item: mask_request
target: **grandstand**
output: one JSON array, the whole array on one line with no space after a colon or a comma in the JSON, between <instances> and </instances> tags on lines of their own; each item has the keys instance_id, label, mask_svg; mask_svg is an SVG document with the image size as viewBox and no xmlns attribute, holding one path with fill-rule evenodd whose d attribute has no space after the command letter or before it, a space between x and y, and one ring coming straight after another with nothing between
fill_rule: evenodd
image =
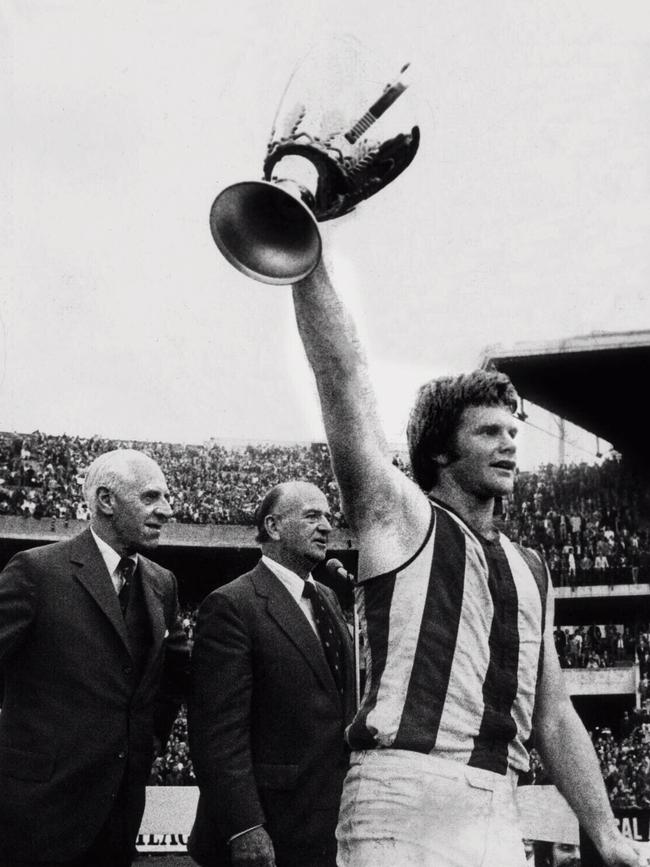
<instances>
[{"instance_id":1,"label":"grandstand","mask_svg":"<svg viewBox=\"0 0 650 867\"><path fill-rule=\"evenodd\" d=\"M554 414L575 424L611 443L631 463L647 468L650 460L645 433L639 421L638 399L642 391L642 377L650 362L650 330L624 333L599 332L551 342L516 344L512 347L494 346L484 349L479 366L486 368L492 367L508 374L522 397Z\"/></svg>"},{"instance_id":2,"label":"grandstand","mask_svg":"<svg viewBox=\"0 0 650 867\"><path fill-rule=\"evenodd\" d=\"M135 447L152 456L162 467L168 480L175 517L165 528L155 559L177 574L182 602L194 606L210 591L252 567L259 555L253 524L255 509L264 492L278 482L299 477L317 484L327 493L336 527L331 536L331 552L351 571L356 570L356 540L344 526L337 490L329 462L327 447L322 444L224 446L213 441L201 446L46 435L38 431L30 434L0 433L0 568L15 552L81 532L88 517L83 501L82 484L85 469L99 453L118 447ZM346 599L349 588L336 587Z\"/></svg>"},{"instance_id":3,"label":"grandstand","mask_svg":"<svg viewBox=\"0 0 650 867\"><path fill-rule=\"evenodd\" d=\"M546 465L518 475L513 496L503 507L500 519L509 536L545 553L556 589L557 644L573 701L595 738L612 802L650 803L650 786L623 772L631 757L650 774L650 749L644 726L650 727L650 570L648 484L636 471L645 458L633 411L639 377L650 346L650 332L627 335L594 335L556 343L485 350L481 364L507 371L523 399L570 419L615 445L621 453L598 464ZM169 482L176 518L166 528L154 558L177 574L186 627L191 635L196 607L206 593L251 567L259 555L252 518L260 496L273 484L291 478L304 478L317 484L328 495L336 525L331 538L331 552L353 573L357 563L356 540L346 526L325 444L227 444L214 441L199 445L122 441L33 432L0 434L0 568L18 550L53 541L83 530L87 518L81 492L84 470L98 453L120 446L135 447L147 452L161 465ZM184 715L179 716L167 752L152 770L152 782L192 786L194 779L188 753ZM350 587L336 586L345 606L351 603ZM535 767L537 781L543 780L543 769ZM394 462L408 473L397 453Z\"/></svg>"},{"instance_id":4,"label":"grandstand","mask_svg":"<svg viewBox=\"0 0 650 867\"><path fill-rule=\"evenodd\" d=\"M574 423L612 444L622 457L594 466L542 468L526 480L520 477L508 529L512 535L545 551L556 587L556 627L564 627L565 637L558 635L562 646L579 631L582 638L595 625L614 624L624 643L624 653L620 657L609 647L608 660L616 665L566 670L566 677L574 703L588 727L623 734L621 723L625 713L641 712L642 695L640 659L650 618L650 558L648 552L648 452L636 405L641 391L641 378L650 357L650 330L628 333L597 333L551 342L489 347L482 352L481 366L507 372L522 399Z\"/></svg>"}]
</instances>

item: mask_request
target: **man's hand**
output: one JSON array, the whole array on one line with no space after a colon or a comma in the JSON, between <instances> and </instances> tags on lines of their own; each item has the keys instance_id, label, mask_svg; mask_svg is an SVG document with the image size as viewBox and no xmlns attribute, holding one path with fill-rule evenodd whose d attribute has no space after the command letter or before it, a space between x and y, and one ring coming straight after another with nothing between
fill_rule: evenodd
<instances>
[{"instance_id":1,"label":"man's hand","mask_svg":"<svg viewBox=\"0 0 650 867\"><path fill-rule=\"evenodd\" d=\"M274 848L270 837L264 827L258 827L236 837L230 843L232 866L241 865L247 867L275 867Z\"/></svg>"},{"instance_id":2,"label":"man's hand","mask_svg":"<svg viewBox=\"0 0 650 867\"><path fill-rule=\"evenodd\" d=\"M601 847L600 853L603 860L607 867L645 867L650 863L646 857L640 854L638 848L627 838L618 833L609 838Z\"/></svg>"}]
</instances>

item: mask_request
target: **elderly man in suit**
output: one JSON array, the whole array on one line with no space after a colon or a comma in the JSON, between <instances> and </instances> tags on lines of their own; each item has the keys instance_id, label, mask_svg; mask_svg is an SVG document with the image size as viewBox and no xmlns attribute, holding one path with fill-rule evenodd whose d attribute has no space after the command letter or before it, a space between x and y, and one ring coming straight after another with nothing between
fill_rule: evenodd
<instances>
[{"instance_id":1,"label":"elderly man in suit","mask_svg":"<svg viewBox=\"0 0 650 867\"><path fill-rule=\"evenodd\" d=\"M166 740L182 697L185 678L189 676L189 649L179 619L175 577L143 555L157 547L163 526L172 514L164 474L153 460L138 451L124 449L105 453L96 459L87 472L84 491L92 515L90 528L72 539L18 553L0 574L0 658L5 688L0 724L0 865L51 865L124 867L131 864L155 742Z\"/></svg>"},{"instance_id":2,"label":"elderly man in suit","mask_svg":"<svg viewBox=\"0 0 650 867\"><path fill-rule=\"evenodd\" d=\"M304 482L288 482L275 487L264 497L257 514L258 538L264 555L254 569L210 594L200 608L194 647L189 724L190 747L200 791L197 814L188 849L200 865L259 865L281 867L334 867L336 859L335 829L343 779L348 765L343 728L352 715L354 676L350 635L334 593L311 578L311 570L325 559L331 525L327 499L317 487Z\"/></svg>"}]
</instances>

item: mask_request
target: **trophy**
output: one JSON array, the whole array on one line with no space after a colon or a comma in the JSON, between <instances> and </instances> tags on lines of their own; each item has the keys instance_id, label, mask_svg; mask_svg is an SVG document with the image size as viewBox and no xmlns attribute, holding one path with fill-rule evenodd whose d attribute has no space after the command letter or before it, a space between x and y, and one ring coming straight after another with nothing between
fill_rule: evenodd
<instances>
[{"instance_id":1,"label":"trophy","mask_svg":"<svg viewBox=\"0 0 650 867\"><path fill-rule=\"evenodd\" d=\"M419 146L419 127L411 123L408 100L401 98L408 86L409 63L393 73L388 82L372 68L372 61L354 39L337 39L310 53L293 72L277 111L263 164L263 180L236 183L223 190L213 202L209 223L215 243L227 260L241 272L261 282L278 285L295 283L309 275L320 261L322 245L317 223L344 215L391 182L410 164Z\"/></svg>"}]
</instances>

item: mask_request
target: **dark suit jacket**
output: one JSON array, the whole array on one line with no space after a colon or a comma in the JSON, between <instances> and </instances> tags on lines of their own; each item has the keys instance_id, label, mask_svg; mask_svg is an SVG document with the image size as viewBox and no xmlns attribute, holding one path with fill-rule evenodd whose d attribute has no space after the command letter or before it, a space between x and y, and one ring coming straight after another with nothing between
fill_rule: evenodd
<instances>
[{"instance_id":1,"label":"dark suit jacket","mask_svg":"<svg viewBox=\"0 0 650 867\"><path fill-rule=\"evenodd\" d=\"M317 855L336 852L334 832L348 756L344 741L344 727L353 714L354 676L350 636L334 592L322 585L318 585L337 623L345 649L346 697L341 701L320 643L302 611L275 575L261 561L253 570L210 594L200 608L193 652L193 672L189 711L190 747L200 791L197 813L188 849L201 865L229 864L225 841L238 832L263 823L272 839L280 863L317 863Z\"/></svg>"},{"instance_id":2,"label":"dark suit jacket","mask_svg":"<svg viewBox=\"0 0 650 867\"><path fill-rule=\"evenodd\" d=\"M137 684L124 621L107 569L89 529L75 538L17 554L0 575L0 666L4 675L5 692L0 719L0 852L19 860L66 860L80 855L89 846L103 824L126 773L129 822L135 840L144 807L145 787L151 765L154 733L165 741L182 697L184 674L189 676L189 653L185 635L179 620L175 577L170 572L140 556L140 571L152 641L141 679Z\"/></svg>"}]
</instances>

